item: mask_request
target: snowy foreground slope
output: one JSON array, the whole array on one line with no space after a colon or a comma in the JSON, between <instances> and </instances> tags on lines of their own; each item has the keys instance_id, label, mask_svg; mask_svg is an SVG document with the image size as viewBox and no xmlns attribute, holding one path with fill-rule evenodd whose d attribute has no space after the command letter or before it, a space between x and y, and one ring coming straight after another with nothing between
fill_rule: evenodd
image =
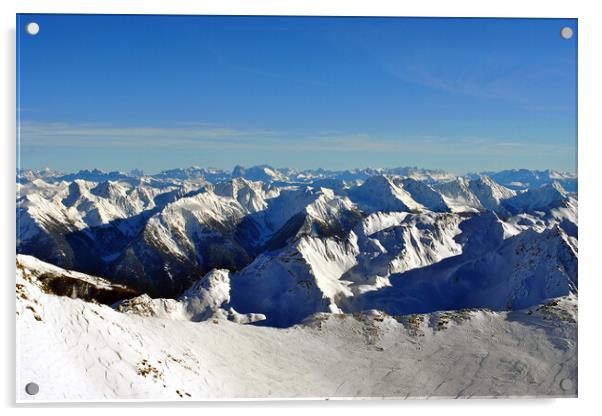
<instances>
[{"instance_id":1,"label":"snowy foreground slope","mask_svg":"<svg viewBox=\"0 0 602 416\"><path fill-rule=\"evenodd\" d=\"M376 311L351 314L315 314L299 325L284 329L237 324L222 315L200 322L119 312L109 306L49 293L39 276L68 273L29 256L17 256L17 391L19 401L46 400L159 399L174 400L193 400L213 398L354 397L456 397L539 396L574 397L577 393L577 296L573 295L548 300L541 305L513 312L496 312L480 309L395 316ZM36 397L27 395L22 386L33 380L41 387ZM84 277L91 282L97 278Z\"/></svg>"}]
</instances>

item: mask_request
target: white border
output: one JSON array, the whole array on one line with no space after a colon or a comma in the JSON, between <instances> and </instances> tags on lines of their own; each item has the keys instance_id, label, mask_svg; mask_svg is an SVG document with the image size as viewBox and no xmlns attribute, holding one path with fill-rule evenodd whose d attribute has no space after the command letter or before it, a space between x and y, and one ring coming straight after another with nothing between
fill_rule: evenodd
<instances>
[{"instance_id":1,"label":"white border","mask_svg":"<svg viewBox=\"0 0 602 416\"><path fill-rule=\"evenodd\" d=\"M35 13L49 12L56 13L106 13L129 14L230 14L257 15L333 15L366 16L396 15L401 16L441 16L476 17L581 17L586 6L565 1L549 0L544 4L530 3L523 0L508 0L494 4L485 4L481 1L467 0L446 1L442 0L423 2L373 0L369 1L337 0L233 0L208 1L174 0L146 0L142 2L134 0L110 0L80 1L58 0L51 3L43 0L20 0L18 4L18 11L22 13L30 12Z\"/></svg>"},{"instance_id":2,"label":"white border","mask_svg":"<svg viewBox=\"0 0 602 416\"><path fill-rule=\"evenodd\" d=\"M243 402L194 404L194 406L218 407L204 411L222 412L226 406L237 412L304 414L310 411L341 411L362 413L385 410L430 413L495 415L527 410L549 414L577 414L595 409L598 403L601 370L599 350L601 346L602 320L597 308L602 291L597 261L602 245L600 182L602 163L598 163L601 136L600 121L602 65L600 55L602 36L602 21L593 1L585 2L548 0L542 1L509 0L495 2L465 0L420 2L416 1L350 0L195 0L79 0L23 0L12 2L2 1L3 42L2 89L5 95L2 101L3 151L4 162L2 172L1 190L4 200L2 206L2 260L4 275L5 332L3 347L3 402L5 406L14 406L14 341L13 288L15 235L14 184L15 160L15 96L14 41L15 13L92 13L147 14L331 15L368 16L386 15L401 16L524 17L567 17L579 19L579 196L580 237L579 362L579 399L531 400L412 401L408 402L375 401L327 402L296 401L292 402ZM108 404L100 409L78 409L74 403L69 409L61 409L54 405L50 411L65 412L98 412L104 414L123 404ZM156 409L143 410L164 413L172 404L146 403ZM26 411L37 411L38 407L28 407ZM191 407L191 403L184 403L179 407ZM193 409L180 409L185 413Z\"/></svg>"}]
</instances>

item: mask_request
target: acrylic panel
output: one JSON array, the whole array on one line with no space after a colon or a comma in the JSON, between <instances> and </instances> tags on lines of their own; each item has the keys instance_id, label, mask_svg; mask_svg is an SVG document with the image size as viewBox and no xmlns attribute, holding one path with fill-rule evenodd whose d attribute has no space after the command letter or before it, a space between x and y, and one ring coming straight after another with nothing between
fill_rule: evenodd
<instances>
[{"instance_id":1,"label":"acrylic panel","mask_svg":"<svg viewBox=\"0 0 602 416\"><path fill-rule=\"evenodd\" d=\"M96 15L22 14L17 16L17 100L16 249L17 401L183 400L269 398L396 398L571 397L577 396L577 19L531 19L363 17Z\"/></svg>"}]
</instances>

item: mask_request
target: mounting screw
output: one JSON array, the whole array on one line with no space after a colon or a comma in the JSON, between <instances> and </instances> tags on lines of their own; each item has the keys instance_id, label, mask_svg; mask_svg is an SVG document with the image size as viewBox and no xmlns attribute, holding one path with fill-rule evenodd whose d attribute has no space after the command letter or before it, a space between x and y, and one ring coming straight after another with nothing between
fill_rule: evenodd
<instances>
[{"instance_id":1,"label":"mounting screw","mask_svg":"<svg viewBox=\"0 0 602 416\"><path fill-rule=\"evenodd\" d=\"M32 382L30 382L25 386L25 390L27 394L32 395L36 395L39 391L39 387L36 383Z\"/></svg>"},{"instance_id":2,"label":"mounting screw","mask_svg":"<svg viewBox=\"0 0 602 416\"><path fill-rule=\"evenodd\" d=\"M573 36L573 32L572 28L568 27L563 27L560 32L562 38L567 40L572 38Z\"/></svg>"},{"instance_id":3,"label":"mounting screw","mask_svg":"<svg viewBox=\"0 0 602 416\"><path fill-rule=\"evenodd\" d=\"M26 25L26 32L30 35L36 35L38 34L40 29L39 25L35 22L31 22Z\"/></svg>"}]
</instances>

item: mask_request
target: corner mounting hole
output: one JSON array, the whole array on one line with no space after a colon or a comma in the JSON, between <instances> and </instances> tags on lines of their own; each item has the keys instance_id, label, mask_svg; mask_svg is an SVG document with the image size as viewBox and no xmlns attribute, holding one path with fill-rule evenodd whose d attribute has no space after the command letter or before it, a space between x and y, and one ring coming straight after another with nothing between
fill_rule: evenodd
<instances>
[{"instance_id":1,"label":"corner mounting hole","mask_svg":"<svg viewBox=\"0 0 602 416\"><path fill-rule=\"evenodd\" d=\"M26 30L29 35L36 35L38 34L40 29L39 25L35 22L31 22L26 25Z\"/></svg>"},{"instance_id":2,"label":"corner mounting hole","mask_svg":"<svg viewBox=\"0 0 602 416\"><path fill-rule=\"evenodd\" d=\"M568 27L563 27L560 32L562 38L567 40L572 38L573 36L573 32L572 28L567 26Z\"/></svg>"},{"instance_id":3,"label":"corner mounting hole","mask_svg":"<svg viewBox=\"0 0 602 416\"><path fill-rule=\"evenodd\" d=\"M25 386L25 390L27 394L32 395L36 395L39 391L39 387L36 383L32 382L30 382Z\"/></svg>"}]
</instances>

